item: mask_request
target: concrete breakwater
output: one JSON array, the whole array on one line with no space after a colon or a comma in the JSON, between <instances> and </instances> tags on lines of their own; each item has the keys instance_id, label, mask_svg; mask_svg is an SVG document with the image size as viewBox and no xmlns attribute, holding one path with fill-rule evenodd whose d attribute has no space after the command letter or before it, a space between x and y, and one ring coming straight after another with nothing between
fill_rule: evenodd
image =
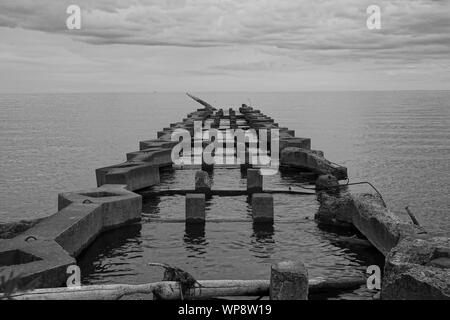
<instances>
[{"instance_id":1,"label":"concrete breakwater","mask_svg":"<svg viewBox=\"0 0 450 320\"><path fill-rule=\"evenodd\" d=\"M181 122L174 123L157 133L157 138L139 142L139 150L126 155L127 162L96 169L97 188L59 194L58 200L58 212L14 238L0 242L0 266L5 274L9 274L11 270L20 275L23 285L36 278L40 279L39 287L55 287L63 285L67 277L66 270L67 266L74 264L76 258L101 232L139 220L141 213L142 199L139 194L142 189L158 185L160 178L159 173L162 168L173 166L171 154L178 141L172 141L172 132L180 128L188 131L194 136L194 121L200 121L220 130L228 128L280 129L279 149L281 166L299 170L306 170L317 175L331 174L339 180L347 177L346 168L334 164L324 158L323 152L311 149L311 140L307 138L297 138L292 130L280 127L269 117L250 107L243 105L238 111L207 108L200 109L187 115ZM244 168L248 173L247 193L254 195L253 213L256 220L273 221L273 202L268 194L263 194L262 179L257 167L252 169L250 163L245 163ZM186 221L204 222L204 197L198 194L207 194L211 186L200 177L192 193L186 194ZM392 252L404 237L394 235L390 242L378 244L379 240L368 231L374 228L367 223L367 229L363 234L378 248L384 253ZM364 226L363 211L352 209L356 216L346 220L360 229ZM385 279L397 287L406 280L389 277L385 272ZM360 203L370 205L377 203L377 199L363 198ZM369 211L377 217L384 215L370 207ZM385 295L386 298L404 298L401 294ZM382 220L379 225L391 225L391 220ZM399 261L401 252L391 261ZM351 204L355 207L357 202L352 198ZM390 233L386 232L387 238L391 240ZM210 170L215 166L202 168ZM401 223L394 220L393 225Z\"/></svg>"}]
</instances>

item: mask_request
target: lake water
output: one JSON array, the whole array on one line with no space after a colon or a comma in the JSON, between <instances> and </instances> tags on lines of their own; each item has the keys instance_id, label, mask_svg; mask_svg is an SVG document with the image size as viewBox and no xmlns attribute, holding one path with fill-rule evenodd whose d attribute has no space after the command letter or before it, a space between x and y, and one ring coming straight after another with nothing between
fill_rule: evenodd
<instances>
[{"instance_id":1,"label":"lake water","mask_svg":"<svg viewBox=\"0 0 450 320\"><path fill-rule=\"evenodd\" d=\"M251 104L273 118L281 125L295 130L296 136L312 138L312 148L323 150L327 159L348 167L350 182L369 181L378 188L390 208L404 219L408 219L403 208L408 205L426 229L444 235L450 235L450 91L413 91L409 92L314 92L290 93L197 93L200 97L219 107L239 106L243 103ZM180 119L200 106L181 93L118 94L70 94L0 95L0 223L46 216L56 212L57 193L96 186L94 169L125 161L125 153L138 150L138 141L155 138L157 131ZM302 257L313 276L352 275L379 258L378 254L343 247L333 239L331 234L319 228L312 219L318 204L312 198L276 195L275 202L277 222L271 230L256 230L250 222L207 224L204 230L186 230L184 224L154 222L153 218L176 217L183 214L183 197L145 198L142 223L101 236L80 260L85 283L122 282L137 283L161 278L161 273L144 266L146 261L167 261L187 269L202 278L268 278L269 264L280 259ZM208 203L208 216L219 217L224 215L242 218L248 216L249 207L245 197L213 198ZM215 172L214 185L227 187L243 185L245 181L237 171L222 169ZM185 170L165 173L167 184L193 184L194 171ZM289 176L275 175L267 183L288 186L297 183ZM371 191L362 186L352 187L352 191Z\"/></svg>"}]
</instances>

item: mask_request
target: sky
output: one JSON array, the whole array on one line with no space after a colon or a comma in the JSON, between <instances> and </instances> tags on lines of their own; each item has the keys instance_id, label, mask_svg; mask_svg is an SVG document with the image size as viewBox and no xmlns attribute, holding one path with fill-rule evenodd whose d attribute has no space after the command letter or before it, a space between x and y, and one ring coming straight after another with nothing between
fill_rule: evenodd
<instances>
[{"instance_id":1,"label":"sky","mask_svg":"<svg viewBox=\"0 0 450 320\"><path fill-rule=\"evenodd\" d=\"M217 91L416 90L450 90L450 0L165 0L0 0L0 93L23 92L108 92ZM81 30L69 30L66 25L66 9L72 3L81 8ZM381 30L369 30L365 22L369 16L366 11L368 5L378 5L381 11Z\"/></svg>"}]
</instances>

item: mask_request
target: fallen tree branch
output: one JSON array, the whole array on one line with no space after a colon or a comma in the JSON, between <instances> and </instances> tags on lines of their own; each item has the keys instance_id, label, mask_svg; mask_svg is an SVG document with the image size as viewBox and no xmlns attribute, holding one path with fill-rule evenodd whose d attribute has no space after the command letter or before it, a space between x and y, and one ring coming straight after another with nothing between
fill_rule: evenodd
<instances>
[{"instance_id":1,"label":"fallen tree branch","mask_svg":"<svg viewBox=\"0 0 450 320\"><path fill-rule=\"evenodd\" d=\"M141 294L151 294L155 299L176 300L180 299L180 286L178 282L172 281L162 281L158 282L136 285L117 284L113 285L98 285L84 286L72 288L64 287L59 288L39 289L27 292L13 293L9 299L26 300L116 300L128 295ZM197 286L188 291L184 296L185 299L208 299L221 296L269 296L270 280L204 280L198 282L202 287ZM333 291L342 291L356 288L367 283L364 277L355 277L353 278L336 279L314 278L309 280L309 293L312 294Z\"/></svg>"},{"instance_id":2,"label":"fallen tree branch","mask_svg":"<svg viewBox=\"0 0 450 320\"><path fill-rule=\"evenodd\" d=\"M420 224L414 215L411 211L407 205L405 208L405 209L407 213L411 219L414 225L416 225L421 231L421 233L427 233L427 232Z\"/></svg>"}]
</instances>

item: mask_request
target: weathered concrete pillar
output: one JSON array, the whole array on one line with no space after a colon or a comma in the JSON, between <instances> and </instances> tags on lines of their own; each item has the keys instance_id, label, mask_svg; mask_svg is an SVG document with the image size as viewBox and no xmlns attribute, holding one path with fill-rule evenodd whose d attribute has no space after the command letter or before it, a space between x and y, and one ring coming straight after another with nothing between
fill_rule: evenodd
<instances>
[{"instance_id":1,"label":"weathered concrete pillar","mask_svg":"<svg viewBox=\"0 0 450 320\"><path fill-rule=\"evenodd\" d=\"M308 273L306 268L301 261L284 261L271 266L270 291L270 300L308 300Z\"/></svg>"},{"instance_id":2,"label":"weathered concrete pillar","mask_svg":"<svg viewBox=\"0 0 450 320\"><path fill-rule=\"evenodd\" d=\"M205 171L197 171L195 175L195 190L202 193L207 193L208 195L211 191L211 189L212 183L207 172Z\"/></svg>"},{"instance_id":3,"label":"weathered concrete pillar","mask_svg":"<svg viewBox=\"0 0 450 320\"><path fill-rule=\"evenodd\" d=\"M247 172L247 191L253 193L257 192L261 192L263 188L263 178L261 174L259 169L248 169Z\"/></svg>"},{"instance_id":4,"label":"weathered concrete pillar","mask_svg":"<svg viewBox=\"0 0 450 320\"><path fill-rule=\"evenodd\" d=\"M271 194L259 193L254 193L252 196L252 214L254 222L273 222L274 218L273 196Z\"/></svg>"},{"instance_id":5,"label":"weathered concrete pillar","mask_svg":"<svg viewBox=\"0 0 450 320\"><path fill-rule=\"evenodd\" d=\"M186 209L185 207L186 215L186 223L205 223L205 194L186 194Z\"/></svg>"}]
</instances>

